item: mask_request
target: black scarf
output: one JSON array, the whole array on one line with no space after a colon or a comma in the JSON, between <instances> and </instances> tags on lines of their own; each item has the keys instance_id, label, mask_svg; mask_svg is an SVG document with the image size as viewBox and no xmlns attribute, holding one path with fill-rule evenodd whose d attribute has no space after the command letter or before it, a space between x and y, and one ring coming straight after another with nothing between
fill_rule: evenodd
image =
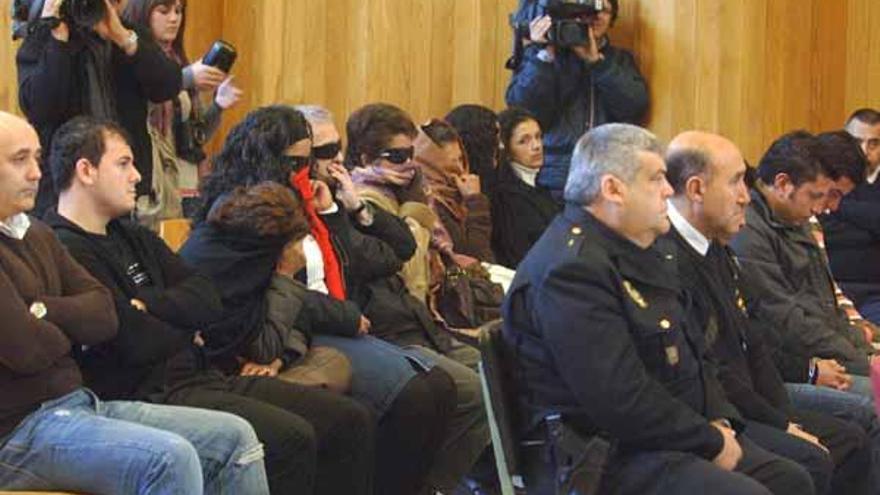
<instances>
[{"instance_id":1,"label":"black scarf","mask_svg":"<svg viewBox=\"0 0 880 495\"><path fill-rule=\"evenodd\" d=\"M209 327L204 335L209 356L222 359L238 356L256 337L264 321L266 313L265 294L271 281L277 261L287 243L287 239L272 237L263 238L245 235L239 232L230 232L204 222L196 227L179 254L189 264L204 275L210 278L220 292L224 308L223 317Z\"/></svg>"}]
</instances>

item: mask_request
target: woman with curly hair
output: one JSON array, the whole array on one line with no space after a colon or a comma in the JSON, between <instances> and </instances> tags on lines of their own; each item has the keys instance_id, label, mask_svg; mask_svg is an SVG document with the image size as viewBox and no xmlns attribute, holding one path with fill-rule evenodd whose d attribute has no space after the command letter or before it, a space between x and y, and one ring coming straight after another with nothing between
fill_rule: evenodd
<instances>
[{"instance_id":1,"label":"woman with curly hair","mask_svg":"<svg viewBox=\"0 0 880 495\"><path fill-rule=\"evenodd\" d=\"M364 209L350 210L335 201L326 183L310 180L312 131L302 113L288 106L271 106L254 110L232 130L222 150L214 161L214 170L204 181L202 189L203 207L197 218L198 222L210 221L213 204L236 187L269 180L296 191L302 199L300 207L309 222L309 233L303 241L301 253L305 266L281 281L286 286L296 285L297 289L290 297L303 307L291 324L309 335L312 344L334 348L346 355L352 366L351 395L370 407L378 417L375 493L409 495L425 488L427 477L440 447L455 403L455 386L448 374L422 354L400 348L370 335L372 323L353 300L359 293L355 282L361 274L386 269L395 274L402 262L381 236L393 231L402 241L394 243L396 248L406 249L408 230L389 215Z\"/></svg>"}]
</instances>

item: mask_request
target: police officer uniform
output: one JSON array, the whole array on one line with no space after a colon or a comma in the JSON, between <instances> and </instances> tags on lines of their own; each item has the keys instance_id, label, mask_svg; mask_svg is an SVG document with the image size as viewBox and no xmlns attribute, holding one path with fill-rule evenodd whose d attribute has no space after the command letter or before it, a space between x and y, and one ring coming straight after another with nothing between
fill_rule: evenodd
<instances>
[{"instance_id":1,"label":"police officer uniform","mask_svg":"<svg viewBox=\"0 0 880 495\"><path fill-rule=\"evenodd\" d=\"M727 472L710 463L723 449L723 436L708 420L721 420L740 426L740 415L726 399L710 362L705 359L702 332L689 323L689 301L679 286L674 244L662 241L645 250L610 229L582 207L570 204L553 222L520 265L503 306L504 334L519 402L519 432L525 437L540 437L547 415L560 414L565 423L586 438L600 434L616 445L607 459L600 494L703 493L724 494L813 493L810 477L798 464L762 450L740 434L738 438L745 454L735 472ZM553 493L555 461L542 447L523 451L525 481L530 493Z\"/></svg>"}]
</instances>

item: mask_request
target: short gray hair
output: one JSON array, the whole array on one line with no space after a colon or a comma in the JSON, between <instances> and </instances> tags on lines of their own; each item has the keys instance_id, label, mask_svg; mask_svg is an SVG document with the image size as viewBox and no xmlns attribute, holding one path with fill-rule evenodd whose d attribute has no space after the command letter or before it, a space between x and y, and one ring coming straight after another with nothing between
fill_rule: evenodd
<instances>
[{"instance_id":1,"label":"short gray hair","mask_svg":"<svg viewBox=\"0 0 880 495\"><path fill-rule=\"evenodd\" d=\"M564 191L564 198L566 202L582 205L591 204L599 194L602 177L608 173L628 184L631 183L640 167L640 162L636 153L641 151L655 153L662 156L665 148L652 133L640 127L627 124L605 124L592 129L578 140L573 153L568 177Z\"/></svg>"},{"instance_id":2,"label":"short gray hair","mask_svg":"<svg viewBox=\"0 0 880 495\"><path fill-rule=\"evenodd\" d=\"M295 105L292 107L302 113L311 126L322 124L330 124L334 123L333 116L331 112L326 108L322 106L313 104L304 104L302 105Z\"/></svg>"}]
</instances>

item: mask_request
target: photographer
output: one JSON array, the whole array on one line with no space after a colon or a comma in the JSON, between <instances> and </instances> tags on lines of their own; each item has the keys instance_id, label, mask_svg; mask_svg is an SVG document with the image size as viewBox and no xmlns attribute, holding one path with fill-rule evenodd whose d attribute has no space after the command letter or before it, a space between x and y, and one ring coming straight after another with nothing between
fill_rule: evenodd
<instances>
[{"instance_id":1,"label":"photographer","mask_svg":"<svg viewBox=\"0 0 880 495\"><path fill-rule=\"evenodd\" d=\"M182 86L182 76L179 66L165 56L147 31L124 25L119 16L128 0L32 0L25 38L17 54L20 108L38 131L43 149L50 149L53 134L65 122L78 115L86 115L118 121L131 136L136 167L143 178L137 189L138 195L150 194L152 190L152 149L147 130L147 102L167 101L179 93ZM44 166L35 212L39 216L56 203L57 192L53 190L51 172Z\"/></svg>"},{"instance_id":2,"label":"photographer","mask_svg":"<svg viewBox=\"0 0 880 495\"><path fill-rule=\"evenodd\" d=\"M505 96L508 105L524 107L535 115L545 133L544 137L545 163L538 177L538 184L548 189L559 199L567 176L571 154L575 142L585 131L602 124L612 122L639 123L648 108L648 94L645 82L629 52L611 45L607 32L618 16L618 0L600 0L602 9L597 11L597 2L553 0L522 0L514 19L516 26L528 25L528 30L518 29L516 35L524 46L520 60L513 60L514 72ZM581 23L585 29L585 43L568 46L567 40L558 40L560 20L569 27Z\"/></svg>"}]
</instances>

